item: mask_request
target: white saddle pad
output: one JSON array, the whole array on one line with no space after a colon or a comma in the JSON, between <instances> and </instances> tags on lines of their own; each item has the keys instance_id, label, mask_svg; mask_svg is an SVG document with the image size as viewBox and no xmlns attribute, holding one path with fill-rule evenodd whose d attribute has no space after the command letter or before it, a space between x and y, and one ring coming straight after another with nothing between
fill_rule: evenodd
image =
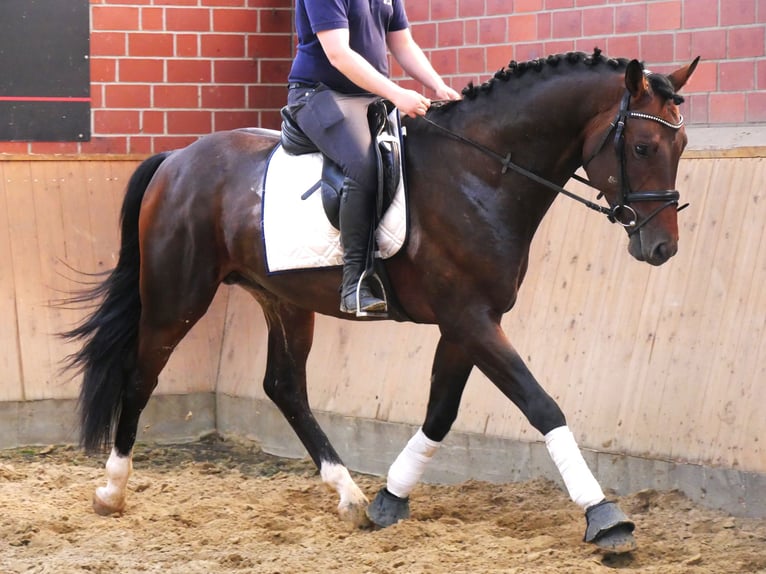
<instances>
[{"instance_id":1,"label":"white saddle pad","mask_svg":"<svg viewBox=\"0 0 766 574\"><path fill-rule=\"evenodd\" d=\"M342 251L339 231L330 224L324 212L320 189L315 191L304 200L300 197L320 180L323 157L318 153L295 156L287 154L280 144L271 156L264 180L262 212L267 271L271 273L289 270L316 268L342 265ZM385 213L376 231L377 247L376 256L385 259L397 253L405 242L407 230L405 196L402 176L392 204Z\"/></svg>"}]
</instances>

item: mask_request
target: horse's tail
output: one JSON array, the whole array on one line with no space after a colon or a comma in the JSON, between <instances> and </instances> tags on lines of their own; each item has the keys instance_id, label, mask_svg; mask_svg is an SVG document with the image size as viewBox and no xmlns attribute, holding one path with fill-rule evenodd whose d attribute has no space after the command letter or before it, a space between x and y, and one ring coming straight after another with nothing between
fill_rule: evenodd
<instances>
[{"instance_id":1,"label":"horse's tail","mask_svg":"<svg viewBox=\"0 0 766 574\"><path fill-rule=\"evenodd\" d=\"M66 368L72 368L84 374L79 397L80 443L88 451L109 447L121 409L121 405L126 386L134 375L141 304L139 289L140 258L138 236L138 225L141 203L150 181L169 153L159 153L145 160L134 172L128 184L121 212L121 245L117 264L102 283L71 298L67 302L80 304L101 301L94 311L77 327L60 335L66 340L83 340L82 349L64 359Z\"/></svg>"}]
</instances>

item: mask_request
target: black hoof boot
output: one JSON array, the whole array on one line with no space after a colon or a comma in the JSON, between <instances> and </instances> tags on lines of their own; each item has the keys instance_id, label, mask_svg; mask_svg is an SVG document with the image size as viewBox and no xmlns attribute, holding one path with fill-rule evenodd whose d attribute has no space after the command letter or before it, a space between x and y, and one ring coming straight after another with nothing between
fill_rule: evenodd
<instances>
[{"instance_id":1,"label":"black hoof boot","mask_svg":"<svg viewBox=\"0 0 766 574\"><path fill-rule=\"evenodd\" d=\"M400 498L392 494L385 487L378 492L376 497L367 509L367 515L374 525L380 528L384 528L392 525L401 520L409 518L410 515L408 498Z\"/></svg>"},{"instance_id":2,"label":"black hoof boot","mask_svg":"<svg viewBox=\"0 0 766 574\"><path fill-rule=\"evenodd\" d=\"M637 545L632 533L636 525L623 513L615 502L605 500L586 509L586 520L587 524L584 541L594 544L603 550L611 553L620 554L630 552L636 549Z\"/></svg>"}]
</instances>

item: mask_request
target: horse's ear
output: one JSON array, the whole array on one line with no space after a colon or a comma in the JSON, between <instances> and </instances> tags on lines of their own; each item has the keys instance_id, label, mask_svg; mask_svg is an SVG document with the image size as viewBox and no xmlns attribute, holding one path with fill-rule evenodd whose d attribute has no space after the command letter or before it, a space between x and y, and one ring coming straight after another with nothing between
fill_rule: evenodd
<instances>
[{"instance_id":1,"label":"horse's ear","mask_svg":"<svg viewBox=\"0 0 766 574\"><path fill-rule=\"evenodd\" d=\"M667 76L676 92L678 92L686 83L694 71L701 57L697 56L690 64L675 71Z\"/></svg>"},{"instance_id":2,"label":"horse's ear","mask_svg":"<svg viewBox=\"0 0 766 574\"><path fill-rule=\"evenodd\" d=\"M649 89L649 85L642 66L638 60L633 59L628 64L625 76L626 87L635 100L645 94Z\"/></svg>"}]
</instances>

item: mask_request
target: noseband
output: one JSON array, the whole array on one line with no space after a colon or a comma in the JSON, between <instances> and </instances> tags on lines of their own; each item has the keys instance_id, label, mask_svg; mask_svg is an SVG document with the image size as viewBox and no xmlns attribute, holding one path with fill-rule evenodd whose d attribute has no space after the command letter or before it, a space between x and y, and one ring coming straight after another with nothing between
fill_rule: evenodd
<instances>
[{"instance_id":1,"label":"noseband","mask_svg":"<svg viewBox=\"0 0 766 574\"><path fill-rule=\"evenodd\" d=\"M677 190L652 190L635 192L631 190L627 175L624 130L628 118L651 120L675 130L680 129L684 124L683 115L677 125L655 115L629 110L630 92L626 91L622 99L617 116L593 153L583 165L584 168L601 152L613 131L615 132L614 148L619 160L620 170L620 184L619 193L615 205L608 208L588 200L512 162L510 152L503 156L484 146L450 130L423 116L418 116L434 127L455 139L473 147L498 160L503 166L501 173L505 174L510 169L531 180L583 204L587 207L605 215L612 223L619 222L627 231L629 235L633 235L668 206L677 206L681 195ZM640 221L636 212L629 204L644 201L665 202ZM598 199L603 196L603 192L587 179L573 173L571 177L599 191ZM677 209L677 212L689 205L685 204ZM629 216L627 222L623 221L625 215Z\"/></svg>"},{"instance_id":2,"label":"noseband","mask_svg":"<svg viewBox=\"0 0 766 574\"><path fill-rule=\"evenodd\" d=\"M624 131L627 118L633 118L654 121L674 130L680 129L684 124L684 119L681 115L679 122L675 124L657 116L640 112L629 110L630 94L627 90L622 99L618 113L614 121L610 125L610 129L605 133L596 149L583 164L584 169L601 152L613 130L615 134L613 146L618 157L620 170L620 185L617 200L608 216L611 222L618 222L625 227L629 235L633 235L663 210L670 206L678 206L680 195L679 190L648 190L635 192L631 190L627 174ZM639 222L637 213L629 204L648 201L665 202ZM595 188L589 181L574 173L573 178ZM678 212L689 205L686 204L676 208ZM602 197L604 192L599 192L598 198ZM622 221L627 214L627 222Z\"/></svg>"}]
</instances>

